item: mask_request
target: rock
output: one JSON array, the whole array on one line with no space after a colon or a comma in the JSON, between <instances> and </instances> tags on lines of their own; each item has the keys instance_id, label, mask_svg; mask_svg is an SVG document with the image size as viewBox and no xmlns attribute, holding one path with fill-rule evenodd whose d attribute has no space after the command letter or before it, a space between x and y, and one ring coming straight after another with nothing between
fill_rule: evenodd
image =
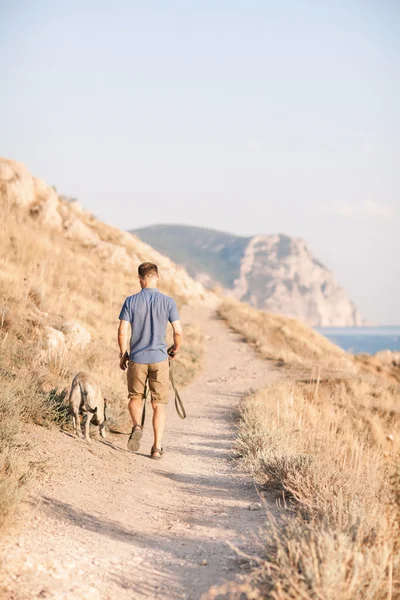
<instances>
[{"instance_id":1,"label":"rock","mask_svg":"<svg viewBox=\"0 0 400 600\"><path fill-rule=\"evenodd\" d=\"M84 210L82 206L77 200L74 199L70 201L70 208L76 213L80 214L84 213Z\"/></svg>"},{"instance_id":2,"label":"rock","mask_svg":"<svg viewBox=\"0 0 400 600\"><path fill-rule=\"evenodd\" d=\"M65 232L65 237L69 239L75 240L80 242L87 246L96 246L100 241L99 237L90 227L85 224L82 220L75 216L70 216L72 217L66 219L63 224Z\"/></svg>"},{"instance_id":3,"label":"rock","mask_svg":"<svg viewBox=\"0 0 400 600\"><path fill-rule=\"evenodd\" d=\"M120 230L122 231L119 231L118 242L126 247L134 249L136 248L136 242L139 240L133 236L129 232Z\"/></svg>"},{"instance_id":4,"label":"rock","mask_svg":"<svg viewBox=\"0 0 400 600\"><path fill-rule=\"evenodd\" d=\"M80 202L77 199L63 195L59 196L60 201L66 205L67 207L67 211L68 213L71 209L74 213L79 214L83 214L85 211L82 206Z\"/></svg>"},{"instance_id":5,"label":"rock","mask_svg":"<svg viewBox=\"0 0 400 600\"><path fill-rule=\"evenodd\" d=\"M3 185L3 197L9 204L20 207L30 207L35 200L35 192L33 179L30 176L25 179L15 179L6 184Z\"/></svg>"},{"instance_id":6,"label":"rock","mask_svg":"<svg viewBox=\"0 0 400 600\"><path fill-rule=\"evenodd\" d=\"M18 163L4 159L0 159L0 175L2 200L14 206L30 209L30 214L44 224L53 227L61 227L61 217L57 209L59 202L58 197L54 189L48 186L43 180L32 177L24 166Z\"/></svg>"},{"instance_id":7,"label":"rock","mask_svg":"<svg viewBox=\"0 0 400 600\"><path fill-rule=\"evenodd\" d=\"M47 325L44 329L46 337L46 345L48 350L52 352L56 352L65 348L65 344L66 340L63 332Z\"/></svg>"},{"instance_id":8,"label":"rock","mask_svg":"<svg viewBox=\"0 0 400 600\"><path fill-rule=\"evenodd\" d=\"M39 219L42 224L57 228L61 228L62 222L61 216L58 210L59 200L57 195L54 189L49 187L43 180L38 179L34 179L34 186L36 194L36 198L31 207L31 215Z\"/></svg>"},{"instance_id":9,"label":"rock","mask_svg":"<svg viewBox=\"0 0 400 600\"><path fill-rule=\"evenodd\" d=\"M252 502L254 503L249 504L248 509L252 511L260 510L261 508L261 504L257 502Z\"/></svg>"},{"instance_id":10,"label":"rock","mask_svg":"<svg viewBox=\"0 0 400 600\"><path fill-rule=\"evenodd\" d=\"M391 366L400 366L400 352L398 351L383 350L376 353L374 356L377 359L381 362Z\"/></svg>"},{"instance_id":11,"label":"rock","mask_svg":"<svg viewBox=\"0 0 400 600\"><path fill-rule=\"evenodd\" d=\"M125 247L115 244L108 242L100 242L96 247L96 251L100 257L106 260L111 264L132 271L133 267L133 261L129 256Z\"/></svg>"},{"instance_id":12,"label":"rock","mask_svg":"<svg viewBox=\"0 0 400 600\"><path fill-rule=\"evenodd\" d=\"M0 162L0 181L9 181L14 178L15 174L15 171L9 161L2 159Z\"/></svg>"},{"instance_id":13,"label":"rock","mask_svg":"<svg viewBox=\"0 0 400 600\"><path fill-rule=\"evenodd\" d=\"M45 181L39 178L32 178L33 180L36 196L37 194L38 199L46 195L48 188L49 190L48 186ZM51 190L55 193L54 189Z\"/></svg>"},{"instance_id":14,"label":"rock","mask_svg":"<svg viewBox=\"0 0 400 600\"><path fill-rule=\"evenodd\" d=\"M74 350L77 349L82 349L86 347L91 341L91 335L89 331L79 323L75 321L69 321L62 326L62 330L65 337L66 348Z\"/></svg>"},{"instance_id":15,"label":"rock","mask_svg":"<svg viewBox=\"0 0 400 600\"><path fill-rule=\"evenodd\" d=\"M201 562L201 566L206 566L208 565L208 561L207 559L203 559Z\"/></svg>"}]
</instances>

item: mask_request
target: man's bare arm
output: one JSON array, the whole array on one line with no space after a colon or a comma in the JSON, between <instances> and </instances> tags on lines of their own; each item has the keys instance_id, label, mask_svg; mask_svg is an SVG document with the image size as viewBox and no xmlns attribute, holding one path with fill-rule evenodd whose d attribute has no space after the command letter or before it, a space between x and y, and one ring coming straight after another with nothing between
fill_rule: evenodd
<instances>
[{"instance_id":1,"label":"man's bare arm","mask_svg":"<svg viewBox=\"0 0 400 600\"><path fill-rule=\"evenodd\" d=\"M118 342L121 356L120 361L120 369L125 370L127 366L128 354L129 333L130 325L129 321L120 320L119 324L118 333Z\"/></svg>"},{"instance_id":2,"label":"man's bare arm","mask_svg":"<svg viewBox=\"0 0 400 600\"><path fill-rule=\"evenodd\" d=\"M180 320L178 320L171 323L173 330L173 336L174 344L172 348L172 351L175 355L179 350L182 342L183 336L183 329Z\"/></svg>"}]
</instances>

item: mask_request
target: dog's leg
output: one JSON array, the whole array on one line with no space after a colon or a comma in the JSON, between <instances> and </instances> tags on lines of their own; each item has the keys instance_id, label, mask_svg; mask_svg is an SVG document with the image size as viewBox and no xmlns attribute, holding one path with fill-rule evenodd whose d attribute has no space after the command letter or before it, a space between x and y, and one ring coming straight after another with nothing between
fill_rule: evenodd
<instances>
[{"instance_id":1,"label":"dog's leg","mask_svg":"<svg viewBox=\"0 0 400 600\"><path fill-rule=\"evenodd\" d=\"M105 426L106 424L105 419L99 426L99 428L100 434L103 439L106 439L106 433Z\"/></svg>"},{"instance_id":2,"label":"dog's leg","mask_svg":"<svg viewBox=\"0 0 400 600\"><path fill-rule=\"evenodd\" d=\"M77 437L83 437L81 429L80 408L82 401L80 386L76 382L74 378L71 388L69 397L69 401L70 411L72 415L74 432Z\"/></svg>"},{"instance_id":3,"label":"dog's leg","mask_svg":"<svg viewBox=\"0 0 400 600\"><path fill-rule=\"evenodd\" d=\"M77 437L82 438L83 436L81 428L81 421L79 413L80 412L73 414L73 424L74 432Z\"/></svg>"},{"instance_id":4,"label":"dog's leg","mask_svg":"<svg viewBox=\"0 0 400 600\"><path fill-rule=\"evenodd\" d=\"M100 436L104 439L106 439L106 432L105 428L106 422L105 405L104 407L100 407L97 412L97 415L99 427Z\"/></svg>"},{"instance_id":5,"label":"dog's leg","mask_svg":"<svg viewBox=\"0 0 400 600\"><path fill-rule=\"evenodd\" d=\"M95 413L87 412L87 414L85 424L85 434L84 436L86 441L90 444L91 442L89 434L90 424L90 422L93 417L93 414Z\"/></svg>"}]
</instances>

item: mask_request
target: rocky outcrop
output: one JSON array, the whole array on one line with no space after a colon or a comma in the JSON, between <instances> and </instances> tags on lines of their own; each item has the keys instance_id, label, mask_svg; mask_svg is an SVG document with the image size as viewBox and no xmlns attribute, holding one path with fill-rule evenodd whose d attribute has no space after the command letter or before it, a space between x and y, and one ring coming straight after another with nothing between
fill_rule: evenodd
<instances>
[{"instance_id":1,"label":"rocky outcrop","mask_svg":"<svg viewBox=\"0 0 400 600\"><path fill-rule=\"evenodd\" d=\"M91 335L89 331L83 326L79 323L75 321L68 321L63 324L62 329L62 333L64 334L66 347L69 349L73 350L77 349L81 350L87 346L91 341Z\"/></svg>"},{"instance_id":2,"label":"rocky outcrop","mask_svg":"<svg viewBox=\"0 0 400 600\"><path fill-rule=\"evenodd\" d=\"M44 345L46 350L52 354L57 353L65 348L65 337L63 332L55 328L49 326L45 326L44 329L45 338L44 336Z\"/></svg>"},{"instance_id":3,"label":"rocky outcrop","mask_svg":"<svg viewBox=\"0 0 400 600\"><path fill-rule=\"evenodd\" d=\"M91 333L82 325L75 321L68 321L63 323L60 329L49 326L43 327L43 332L42 359L46 362L58 357L66 357L69 350L78 351L82 351L91 343Z\"/></svg>"},{"instance_id":4,"label":"rocky outcrop","mask_svg":"<svg viewBox=\"0 0 400 600\"><path fill-rule=\"evenodd\" d=\"M36 219L45 225L60 228L62 224L62 218L58 211L59 199L54 189L48 186L43 180L32 177L24 166L16 162L5 159L0 159L0 190L2 199L10 208L14 206L28 209L32 217Z\"/></svg>"},{"instance_id":5,"label":"rocky outcrop","mask_svg":"<svg viewBox=\"0 0 400 600\"><path fill-rule=\"evenodd\" d=\"M345 291L336 281L332 273L319 261L313 255L304 240L284 235L260 235L247 238L201 228L170 225L150 227L134 231L136 235L176 261L183 264L191 276L197 279L210 288L221 284L227 293L260 309L297 318L312 326L362 326L363 321L355 306L349 299Z\"/></svg>"},{"instance_id":6,"label":"rocky outcrop","mask_svg":"<svg viewBox=\"0 0 400 600\"><path fill-rule=\"evenodd\" d=\"M201 283L192 279L183 267L178 266L168 258L164 256L142 241L125 232L102 223L84 209L76 199L58 195L55 190L42 180L32 176L23 164L0 157L0 200L3 210L12 211L19 211L28 218L33 219L44 227L50 228L89 251L97 254L102 260L116 268L136 274L138 265L144 261L156 262L160 267L163 279L169 282L183 300L189 303L200 301L209 305L215 305L217 301L215 295L206 290ZM54 332L48 332L49 347L56 346L61 343L60 335ZM68 341L66 332L66 346L72 347Z\"/></svg>"},{"instance_id":7,"label":"rocky outcrop","mask_svg":"<svg viewBox=\"0 0 400 600\"><path fill-rule=\"evenodd\" d=\"M296 318L314 326L362 326L362 320L355 306L349 299L344 289L338 285L330 271L313 256L304 240L281 235L270 236L256 236L251 238L239 266L239 276L233 283L232 293L236 298L245 301L258 308Z\"/></svg>"}]
</instances>

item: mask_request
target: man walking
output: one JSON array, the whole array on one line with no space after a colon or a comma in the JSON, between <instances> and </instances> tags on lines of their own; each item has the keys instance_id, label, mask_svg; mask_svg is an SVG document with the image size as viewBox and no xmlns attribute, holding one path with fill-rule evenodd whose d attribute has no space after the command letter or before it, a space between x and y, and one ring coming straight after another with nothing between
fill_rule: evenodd
<instances>
[{"instance_id":1,"label":"man walking","mask_svg":"<svg viewBox=\"0 0 400 600\"><path fill-rule=\"evenodd\" d=\"M143 433L141 424L145 386L147 380L152 395L154 441L151 451L151 458L160 459L163 454L162 441L166 420L166 409L169 393L169 356L174 357L179 350L183 334L176 303L172 298L161 293L157 288L159 278L157 265L146 262L139 266L138 271L141 292L126 298L119 316L118 340L120 351L120 368L124 370L128 368L127 376L128 384L129 411L133 422L133 427L128 442L128 450L138 451ZM165 342L166 330L168 322L172 323L174 344L167 352L167 346ZM130 348L128 353L129 326L131 326Z\"/></svg>"}]
</instances>

